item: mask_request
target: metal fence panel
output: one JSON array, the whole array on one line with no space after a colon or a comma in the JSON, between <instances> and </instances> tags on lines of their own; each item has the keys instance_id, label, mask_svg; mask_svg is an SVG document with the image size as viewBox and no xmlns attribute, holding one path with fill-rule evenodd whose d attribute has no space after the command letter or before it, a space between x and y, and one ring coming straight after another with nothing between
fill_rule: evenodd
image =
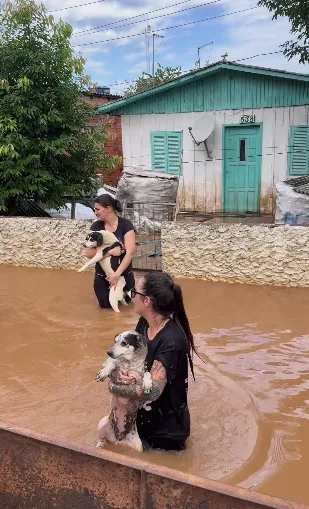
<instances>
[{"instance_id":1,"label":"metal fence panel","mask_svg":"<svg viewBox=\"0 0 309 509\"><path fill-rule=\"evenodd\" d=\"M162 270L161 231L161 226L162 222L175 221L178 211L176 203L154 203L132 202L130 203L124 203L123 217L128 219L133 223L136 233L137 241L137 252L133 262L133 268L141 270Z\"/></svg>"}]
</instances>

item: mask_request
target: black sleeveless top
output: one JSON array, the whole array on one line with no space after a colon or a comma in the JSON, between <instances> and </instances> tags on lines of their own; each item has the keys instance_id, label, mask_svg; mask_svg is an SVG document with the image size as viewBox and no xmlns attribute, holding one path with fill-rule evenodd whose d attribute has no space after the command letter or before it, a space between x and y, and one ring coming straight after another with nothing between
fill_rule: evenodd
<instances>
[{"instance_id":1,"label":"black sleeveless top","mask_svg":"<svg viewBox=\"0 0 309 509\"><path fill-rule=\"evenodd\" d=\"M120 243L124 246L124 238L126 234L130 231L134 231L134 227L132 223L127 219L118 216L118 224L117 228L115 232L113 232L116 237ZM103 221L99 220L95 220L90 227L91 231L96 231L105 230L105 225ZM111 265L114 271L116 271L118 267L125 255L123 254L119 257L111 256ZM96 265L96 272L99 274L104 275L104 271L98 262ZM127 267L123 273L123 277L132 271L132 263Z\"/></svg>"},{"instance_id":2,"label":"black sleeveless top","mask_svg":"<svg viewBox=\"0 0 309 509\"><path fill-rule=\"evenodd\" d=\"M160 361L165 368L167 376L167 383L160 397L155 401L145 404L138 412L137 425L140 436L151 443L151 438L165 438L172 439L176 441L185 441L190 434L190 417L187 403L188 381L188 345L186 337L182 329L171 319L152 341L148 340L148 345L147 366L149 371L155 360ZM141 317L136 327L136 331L147 337L147 331L148 325L146 320Z\"/></svg>"}]
</instances>

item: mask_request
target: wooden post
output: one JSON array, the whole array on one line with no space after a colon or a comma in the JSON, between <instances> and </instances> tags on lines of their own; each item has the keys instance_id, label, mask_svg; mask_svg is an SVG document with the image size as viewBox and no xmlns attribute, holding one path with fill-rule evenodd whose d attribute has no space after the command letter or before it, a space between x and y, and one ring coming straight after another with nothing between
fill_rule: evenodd
<instances>
[{"instance_id":1,"label":"wooden post","mask_svg":"<svg viewBox=\"0 0 309 509\"><path fill-rule=\"evenodd\" d=\"M75 219L76 207L76 201L75 197L72 197L71 202L71 219Z\"/></svg>"}]
</instances>

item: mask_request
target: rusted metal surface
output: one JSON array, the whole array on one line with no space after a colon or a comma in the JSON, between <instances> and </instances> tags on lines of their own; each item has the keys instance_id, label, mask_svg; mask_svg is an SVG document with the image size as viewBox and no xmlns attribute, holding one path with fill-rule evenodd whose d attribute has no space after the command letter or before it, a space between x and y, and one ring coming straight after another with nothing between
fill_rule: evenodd
<instances>
[{"instance_id":1,"label":"rusted metal surface","mask_svg":"<svg viewBox=\"0 0 309 509\"><path fill-rule=\"evenodd\" d=\"M275 498L188 475L169 469L107 451L99 451L93 448L80 448L64 441L53 441L41 435L0 424L0 509L259 509L266 508L289 509L308 509L309 506Z\"/></svg>"}]
</instances>

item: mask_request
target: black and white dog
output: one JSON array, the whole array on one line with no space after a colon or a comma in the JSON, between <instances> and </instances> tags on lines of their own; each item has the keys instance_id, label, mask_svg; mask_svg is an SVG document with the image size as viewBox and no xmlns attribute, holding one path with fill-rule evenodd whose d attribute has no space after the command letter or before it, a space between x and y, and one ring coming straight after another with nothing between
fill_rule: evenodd
<instances>
[{"instance_id":1,"label":"black and white dog","mask_svg":"<svg viewBox=\"0 0 309 509\"><path fill-rule=\"evenodd\" d=\"M112 381L117 382L117 377L120 368L128 372L129 376L133 376L138 380L142 380L143 390L146 394L152 390L152 382L151 373L145 370L145 362L148 350L146 337L136 332L128 331L120 334L115 337L115 345L107 351L109 358L103 363L103 369L97 374L96 381L104 381L109 375ZM140 406L140 401L112 395L110 413L99 421L98 427L99 439L96 447L103 447L106 442L117 444L127 445L138 451L143 451L142 443L137 431L136 424L137 411Z\"/></svg>"},{"instance_id":2,"label":"black and white dog","mask_svg":"<svg viewBox=\"0 0 309 509\"><path fill-rule=\"evenodd\" d=\"M110 257L103 258L106 253L111 249L118 246L122 247L116 236L112 233L105 230L92 232L87 235L85 242L82 244L87 248L96 248L96 255L90 260L88 260L77 272L83 272L90 266L95 264L98 262L107 276L114 274L114 271L111 266ZM119 311L118 303L127 304L126 299L130 300L131 296L131 292L126 287L125 277L121 276L116 286L112 287L109 293L109 301L113 310L118 313Z\"/></svg>"}]
</instances>

